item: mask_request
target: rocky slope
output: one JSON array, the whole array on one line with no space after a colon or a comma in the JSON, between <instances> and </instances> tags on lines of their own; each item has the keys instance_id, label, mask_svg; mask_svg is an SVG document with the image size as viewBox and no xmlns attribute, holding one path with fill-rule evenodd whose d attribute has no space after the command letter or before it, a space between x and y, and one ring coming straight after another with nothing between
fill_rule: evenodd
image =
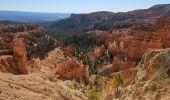
<instances>
[{"instance_id":1,"label":"rocky slope","mask_svg":"<svg viewBox=\"0 0 170 100\"><path fill-rule=\"evenodd\" d=\"M3 100L86 100L87 98L81 93L75 90L73 90L64 85L63 82L57 81L59 82L52 82L48 80L48 77L47 77L41 73L35 73L28 75L15 75L0 73L0 99Z\"/></svg>"},{"instance_id":2,"label":"rocky slope","mask_svg":"<svg viewBox=\"0 0 170 100\"><path fill-rule=\"evenodd\" d=\"M146 100L169 100L170 98L170 49L150 49L144 55L142 59L137 67L137 70L136 75L134 79L134 83L131 85L130 85L124 89L123 90L121 97L118 99L123 100L139 99Z\"/></svg>"}]
</instances>

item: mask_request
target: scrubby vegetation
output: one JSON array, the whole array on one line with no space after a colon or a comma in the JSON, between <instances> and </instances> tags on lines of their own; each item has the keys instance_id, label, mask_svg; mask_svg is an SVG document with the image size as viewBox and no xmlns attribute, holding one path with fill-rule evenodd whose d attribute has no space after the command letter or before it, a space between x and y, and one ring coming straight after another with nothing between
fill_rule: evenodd
<instances>
[{"instance_id":1,"label":"scrubby vegetation","mask_svg":"<svg viewBox=\"0 0 170 100\"><path fill-rule=\"evenodd\" d=\"M91 100L101 100L102 94L103 93L98 92L97 88L95 87L94 87L88 91L88 99Z\"/></svg>"},{"instance_id":2,"label":"scrubby vegetation","mask_svg":"<svg viewBox=\"0 0 170 100\"><path fill-rule=\"evenodd\" d=\"M29 54L30 52L33 56L38 57L41 59L45 59L46 56L48 52L54 49L54 48L50 43L48 40L49 39L44 38L41 42L41 46L44 47L40 50L38 51L40 52L36 52L32 51L29 47L30 50L27 50Z\"/></svg>"},{"instance_id":3,"label":"scrubby vegetation","mask_svg":"<svg viewBox=\"0 0 170 100\"><path fill-rule=\"evenodd\" d=\"M118 74L112 77L105 78L100 76L96 76L94 80L94 83L91 84L94 84L90 86L92 87L87 91L87 95L90 100L99 100L103 98L104 96L105 95L110 94L114 94L114 97L119 97L121 94L121 90L118 88L123 85L123 80L122 75Z\"/></svg>"}]
</instances>

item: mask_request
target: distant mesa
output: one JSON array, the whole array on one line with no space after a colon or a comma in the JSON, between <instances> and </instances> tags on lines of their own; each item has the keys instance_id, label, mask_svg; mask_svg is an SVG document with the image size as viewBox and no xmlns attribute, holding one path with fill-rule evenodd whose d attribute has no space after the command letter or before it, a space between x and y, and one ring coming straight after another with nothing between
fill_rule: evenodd
<instances>
[{"instance_id":1,"label":"distant mesa","mask_svg":"<svg viewBox=\"0 0 170 100\"><path fill-rule=\"evenodd\" d=\"M144 9L131 11L127 12L122 12L116 13L103 11L99 12L96 12L88 14L72 14L71 17L58 21L52 25L51 24L51 28L64 29L90 29L94 30L95 29L106 30L114 28L118 28L131 27L131 20L136 19L147 19L161 17L167 16L166 17L170 16L170 4L163 4L161 5L156 5L148 9ZM118 21L120 22L117 22ZM122 26L124 27L121 27Z\"/></svg>"}]
</instances>

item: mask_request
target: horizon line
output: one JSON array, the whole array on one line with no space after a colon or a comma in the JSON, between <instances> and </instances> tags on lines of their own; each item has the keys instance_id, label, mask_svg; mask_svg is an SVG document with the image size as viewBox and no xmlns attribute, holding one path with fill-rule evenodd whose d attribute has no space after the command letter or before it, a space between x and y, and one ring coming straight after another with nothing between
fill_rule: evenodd
<instances>
[{"instance_id":1,"label":"horizon line","mask_svg":"<svg viewBox=\"0 0 170 100\"><path fill-rule=\"evenodd\" d=\"M130 11L141 10L148 9L154 6L163 5L170 5L169 3L165 4L159 4L153 5L149 7L145 8L133 9L134 10L120 11L114 11L104 10L100 10L89 12L58 12L44 11L35 11L21 10L0 10L0 12L4 12L2 11L6 12L4 11L9 12L17 12L30 13L44 13L55 14L59 13L57 14L88 14L98 12L104 12L117 13L132 12Z\"/></svg>"}]
</instances>

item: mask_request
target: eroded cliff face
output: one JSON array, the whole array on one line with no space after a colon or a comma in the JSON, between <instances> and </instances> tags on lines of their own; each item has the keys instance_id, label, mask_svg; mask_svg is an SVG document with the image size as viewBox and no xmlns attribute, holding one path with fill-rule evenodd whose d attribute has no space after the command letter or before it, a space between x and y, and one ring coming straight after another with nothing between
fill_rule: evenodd
<instances>
[{"instance_id":1,"label":"eroded cliff face","mask_svg":"<svg viewBox=\"0 0 170 100\"><path fill-rule=\"evenodd\" d=\"M133 40L131 41L130 42L128 46L128 50L127 54L130 59L135 60L140 60L145 51L149 48L166 48L170 46L169 43L169 38L170 40L168 32L170 32L169 25L170 27L169 19L165 18L161 18L159 19L158 19L156 23L152 26L153 25L149 26L143 25L136 27L132 28L131 31L131 32L133 36Z\"/></svg>"},{"instance_id":2,"label":"eroded cliff face","mask_svg":"<svg viewBox=\"0 0 170 100\"><path fill-rule=\"evenodd\" d=\"M170 32L170 19L168 18L160 18L156 20L155 24L148 25L144 24L138 24L131 28L131 30L129 30L129 33L127 33L124 31L121 33L115 33L119 35L114 36L114 38L111 38L108 46L108 50L110 51L112 55L116 56L122 56L128 60L129 61L133 61L137 62L140 61L141 58L148 48L165 48L170 47L169 42L169 36L168 32ZM118 54L119 52L119 55Z\"/></svg>"}]
</instances>

